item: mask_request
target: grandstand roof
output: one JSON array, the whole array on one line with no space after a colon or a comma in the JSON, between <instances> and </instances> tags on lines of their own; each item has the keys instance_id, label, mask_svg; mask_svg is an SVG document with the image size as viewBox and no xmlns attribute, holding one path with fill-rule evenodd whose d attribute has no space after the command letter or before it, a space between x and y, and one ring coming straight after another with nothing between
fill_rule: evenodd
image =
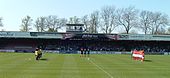
<instances>
[{"instance_id":1,"label":"grandstand roof","mask_svg":"<svg viewBox=\"0 0 170 78\"><path fill-rule=\"evenodd\" d=\"M84 26L84 24L65 24L68 26Z\"/></svg>"},{"instance_id":2,"label":"grandstand roof","mask_svg":"<svg viewBox=\"0 0 170 78\"><path fill-rule=\"evenodd\" d=\"M103 39L118 40L142 40L151 41L149 40L154 41L170 41L170 35L153 35L137 34L100 34L84 33L65 33L49 32L27 32L11 31L0 31L0 38L37 38L52 39L99 39L97 40Z\"/></svg>"}]
</instances>

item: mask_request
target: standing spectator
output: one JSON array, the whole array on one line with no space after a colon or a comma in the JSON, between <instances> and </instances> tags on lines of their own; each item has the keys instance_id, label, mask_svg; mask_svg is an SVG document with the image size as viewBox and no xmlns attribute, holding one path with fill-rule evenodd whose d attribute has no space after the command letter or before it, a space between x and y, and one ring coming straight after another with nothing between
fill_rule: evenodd
<instances>
[{"instance_id":1,"label":"standing spectator","mask_svg":"<svg viewBox=\"0 0 170 78\"><path fill-rule=\"evenodd\" d=\"M90 55L90 49L87 49L88 58Z\"/></svg>"},{"instance_id":2,"label":"standing spectator","mask_svg":"<svg viewBox=\"0 0 170 78\"><path fill-rule=\"evenodd\" d=\"M80 49L81 54L80 57L83 57L83 48Z\"/></svg>"},{"instance_id":3,"label":"standing spectator","mask_svg":"<svg viewBox=\"0 0 170 78\"><path fill-rule=\"evenodd\" d=\"M84 57L86 57L87 50L88 49L84 48Z\"/></svg>"}]
</instances>

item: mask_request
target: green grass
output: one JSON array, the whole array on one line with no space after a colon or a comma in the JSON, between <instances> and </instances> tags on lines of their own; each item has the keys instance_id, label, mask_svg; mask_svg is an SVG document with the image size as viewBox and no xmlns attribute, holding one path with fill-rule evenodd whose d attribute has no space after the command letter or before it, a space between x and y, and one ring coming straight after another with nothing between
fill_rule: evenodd
<instances>
[{"instance_id":1,"label":"green grass","mask_svg":"<svg viewBox=\"0 0 170 78\"><path fill-rule=\"evenodd\" d=\"M34 55L35 54L27 53L0 53L0 78L112 78L110 77L117 78L170 78L170 56L162 55L145 55L146 61L143 62L139 61L135 61L130 58L130 55L91 55L89 61L88 59L84 57L80 57L80 55L76 54L44 54L42 60L36 61Z\"/></svg>"}]
</instances>

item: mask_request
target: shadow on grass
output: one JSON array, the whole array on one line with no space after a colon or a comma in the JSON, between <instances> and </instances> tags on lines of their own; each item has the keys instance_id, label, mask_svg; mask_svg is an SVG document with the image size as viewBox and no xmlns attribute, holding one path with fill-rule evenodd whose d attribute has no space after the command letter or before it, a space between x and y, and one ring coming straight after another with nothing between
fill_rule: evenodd
<instances>
[{"instance_id":1,"label":"shadow on grass","mask_svg":"<svg viewBox=\"0 0 170 78\"><path fill-rule=\"evenodd\" d=\"M152 62L152 60L144 60L144 62Z\"/></svg>"},{"instance_id":2,"label":"shadow on grass","mask_svg":"<svg viewBox=\"0 0 170 78\"><path fill-rule=\"evenodd\" d=\"M43 58L39 60L46 61L49 59Z\"/></svg>"}]
</instances>

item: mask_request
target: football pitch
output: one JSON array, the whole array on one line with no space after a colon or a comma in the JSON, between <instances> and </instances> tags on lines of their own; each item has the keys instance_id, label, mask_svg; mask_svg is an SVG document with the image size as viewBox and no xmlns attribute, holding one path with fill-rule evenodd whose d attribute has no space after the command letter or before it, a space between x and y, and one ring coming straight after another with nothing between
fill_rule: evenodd
<instances>
[{"instance_id":1,"label":"football pitch","mask_svg":"<svg viewBox=\"0 0 170 78\"><path fill-rule=\"evenodd\" d=\"M50 53L44 54L42 59L38 61L35 60L35 57L33 53L0 53L0 78L170 78L170 56L166 55L145 55L145 59L146 58L144 62L132 60L130 55L113 55L99 54L101 55L94 54L89 57L82 57L81 58L79 54L54 54Z\"/></svg>"}]
</instances>

